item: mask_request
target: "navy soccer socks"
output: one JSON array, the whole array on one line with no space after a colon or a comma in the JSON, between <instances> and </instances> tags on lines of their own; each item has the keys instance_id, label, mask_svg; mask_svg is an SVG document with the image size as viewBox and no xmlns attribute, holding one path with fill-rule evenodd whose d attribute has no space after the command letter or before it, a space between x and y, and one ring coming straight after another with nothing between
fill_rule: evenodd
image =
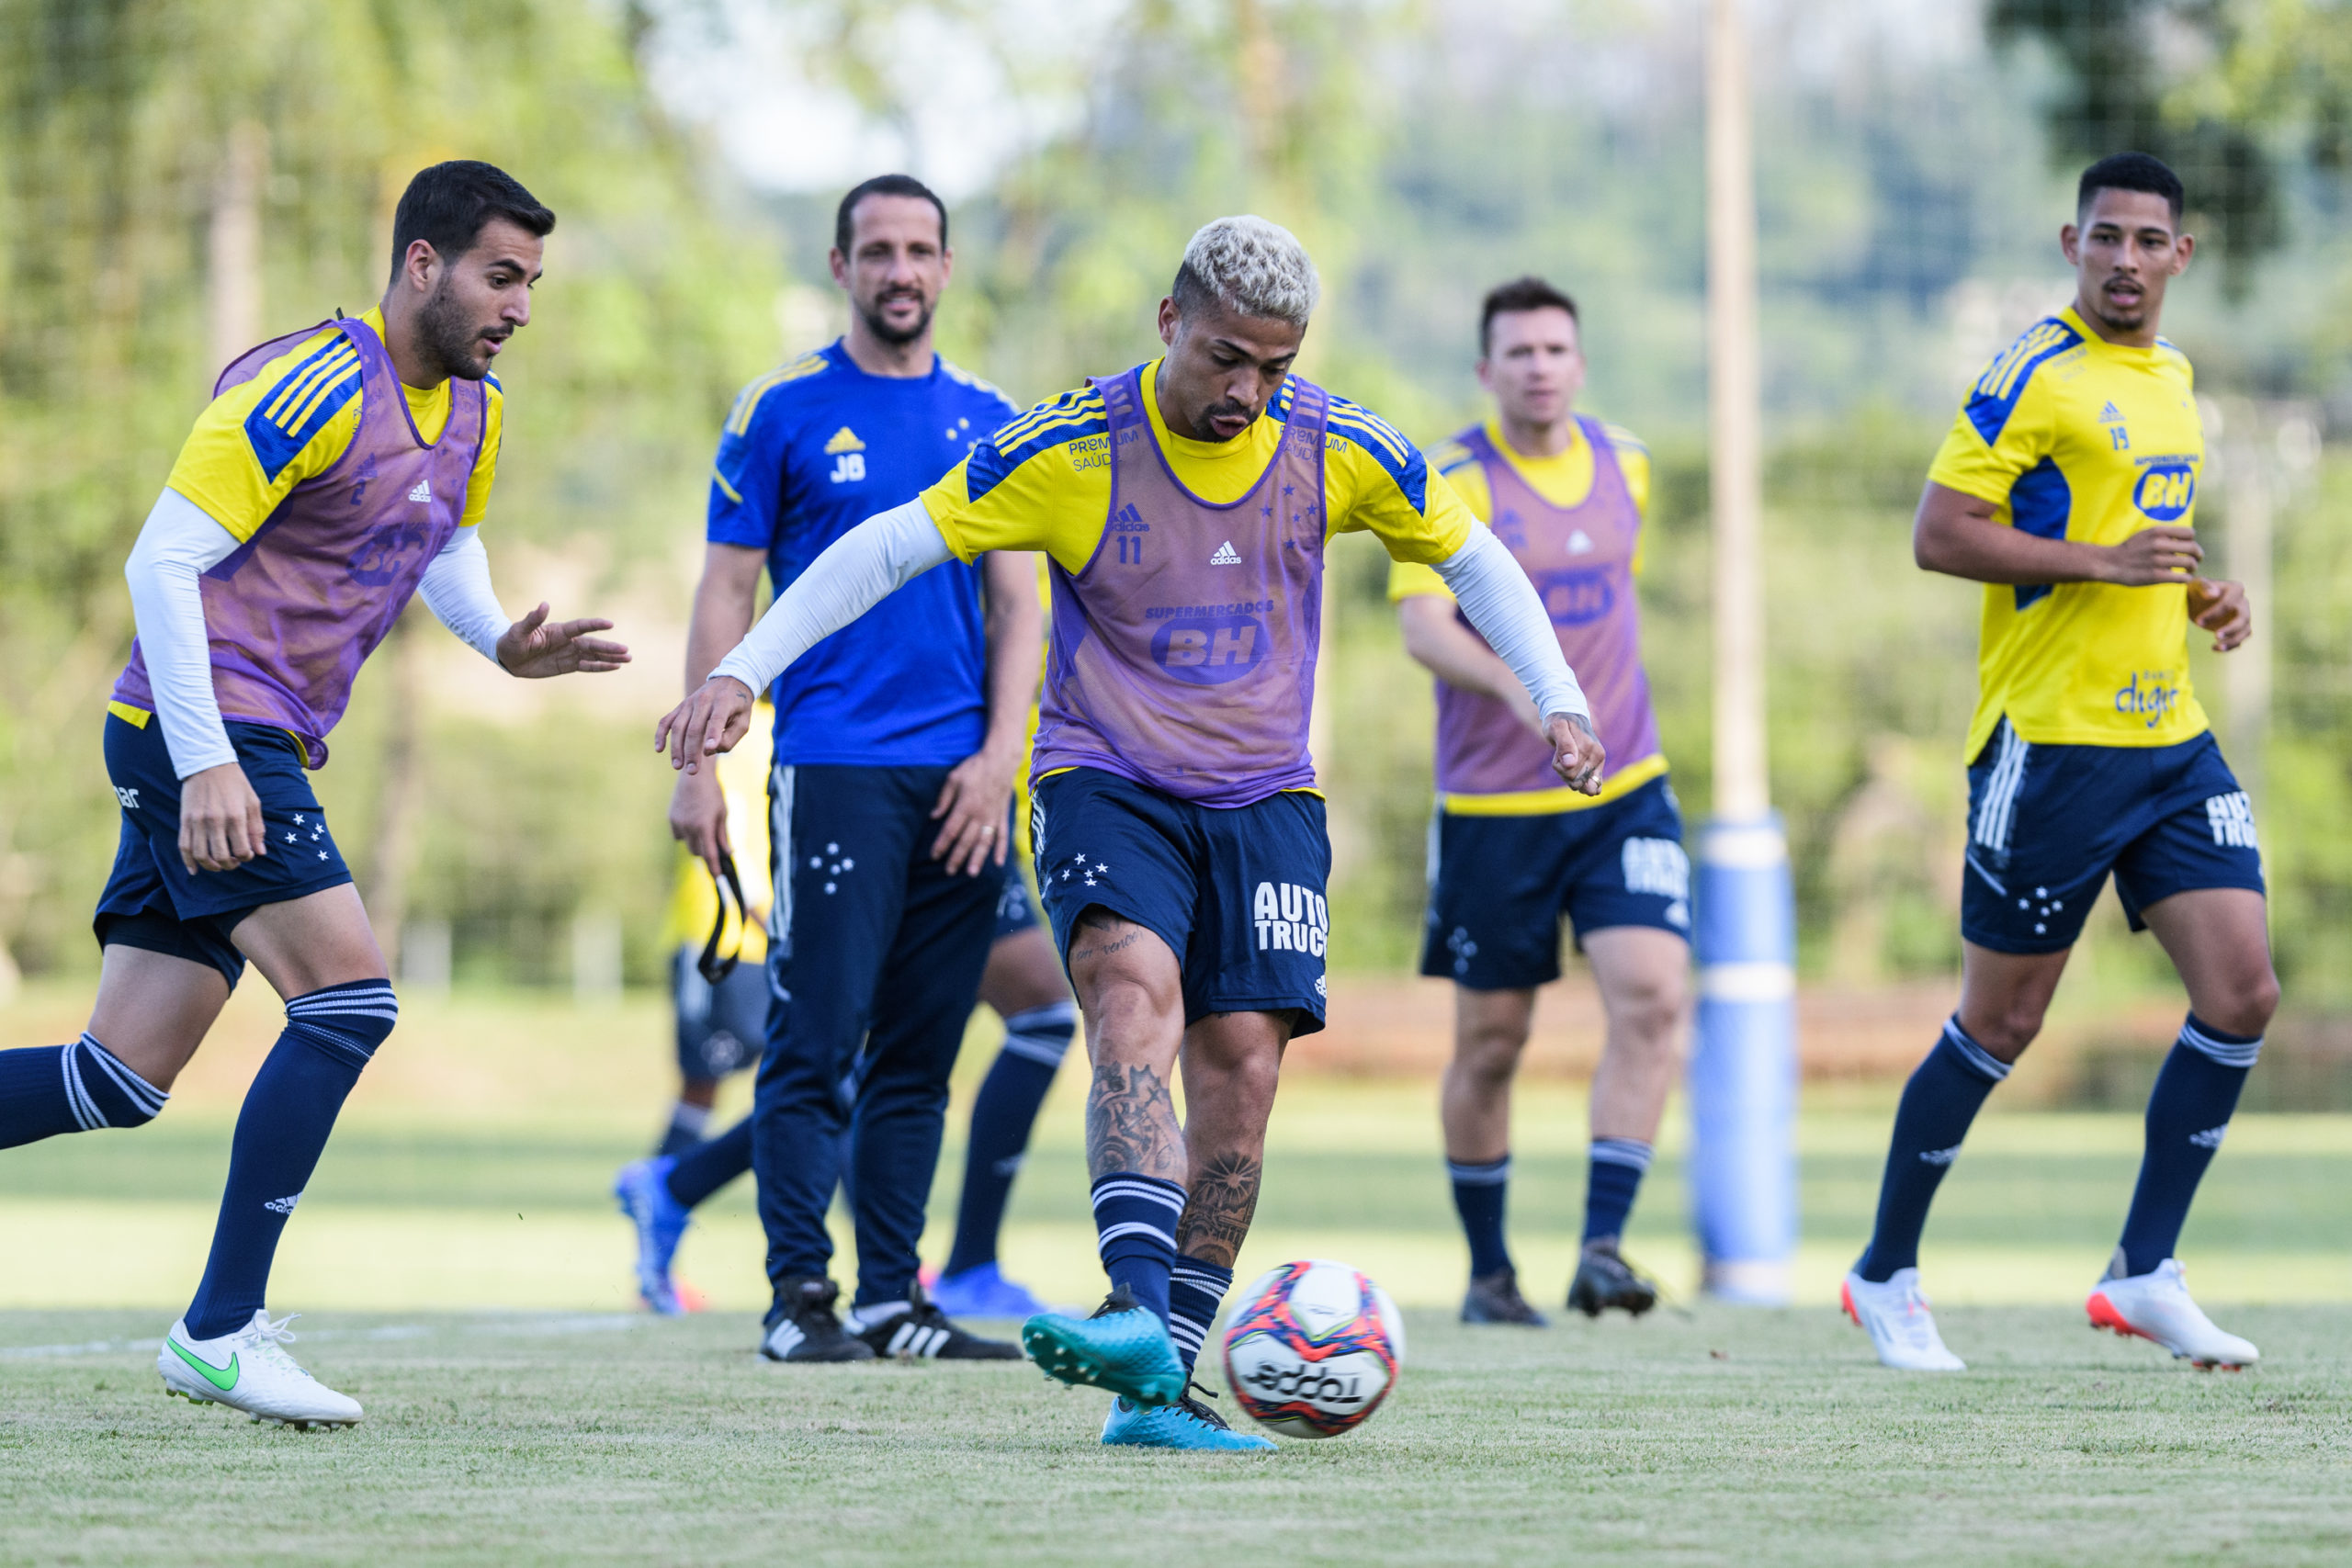
<instances>
[{"instance_id":1,"label":"navy soccer socks","mask_svg":"<svg viewBox=\"0 0 2352 1568\"><path fill-rule=\"evenodd\" d=\"M752 1118L748 1115L718 1137L699 1143L677 1156L667 1179L667 1190L673 1201L690 1210L752 1168Z\"/></svg>"},{"instance_id":2,"label":"navy soccer socks","mask_svg":"<svg viewBox=\"0 0 2352 1568\"><path fill-rule=\"evenodd\" d=\"M971 1114L967 1159L953 1246L943 1273L952 1275L995 1261L1002 1216L1035 1122L1079 1021L1074 1002L1064 999L1005 1018L1006 1038L977 1095Z\"/></svg>"},{"instance_id":3,"label":"navy soccer socks","mask_svg":"<svg viewBox=\"0 0 2352 1568\"><path fill-rule=\"evenodd\" d=\"M2222 1143L2245 1079L2260 1051L2262 1036L2238 1036L2213 1029L2190 1013L2159 1074L2146 1108L2143 1161L2119 1247L2118 1269L2124 1277L2152 1273L2173 1252L2200 1179Z\"/></svg>"},{"instance_id":4,"label":"navy soccer socks","mask_svg":"<svg viewBox=\"0 0 2352 1568\"><path fill-rule=\"evenodd\" d=\"M1596 1138L1590 1144L1585 1219L1581 1241L1587 1244L1621 1237L1643 1179L1653 1158L1653 1145L1640 1140L1619 1138Z\"/></svg>"},{"instance_id":5,"label":"navy soccer socks","mask_svg":"<svg viewBox=\"0 0 2352 1568\"><path fill-rule=\"evenodd\" d=\"M1169 1329L1187 1374L1193 1370L1214 1320L1233 1280L1234 1269L1216 1266L1189 1256L1180 1256L1175 1261L1170 1280Z\"/></svg>"},{"instance_id":6,"label":"navy soccer socks","mask_svg":"<svg viewBox=\"0 0 2352 1568\"><path fill-rule=\"evenodd\" d=\"M12 1147L62 1134L107 1128L131 1128L143 1125L160 1112L170 1095L146 1082L86 1032L73 1044L0 1051L0 1148Z\"/></svg>"},{"instance_id":7,"label":"navy soccer socks","mask_svg":"<svg viewBox=\"0 0 2352 1568\"><path fill-rule=\"evenodd\" d=\"M1170 1279L1176 1258L1175 1230L1186 1200L1185 1190L1177 1182L1121 1170L1097 1178L1091 1187L1100 1257L1112 1287L1125 1286L1138 1304L1155 1314L1165 1325L1170 1320Z\"/></svg>"},{"instance_id":8,"label":"navy soccer socks","mask_svg":"<svg viewBox=\"0 0 2352 1568\"><path fill-rule=\"evenodd\" d=\"M1512 1264L1504 1241L1504 1222L1510 1162L1508 1156L1490 1163L1447 1162L1454 1202L1470 1248L1472 1277L1480 1279Z\"/></svg>"},{"instance_id":9,"label":"navy soccer socks","mask_svg":"<svg viewBox=\"0 0 2352 1568\"><path fill-rule=\"evenodd\" d=\"M2010 1071L1961 1029L1956 1015L1945 1024L1942 1036L1907 1081L1896 1112L1871 1242L1855 1269L1864 1280L1882 1284L1902 1269L1916 1267L1918 1243L1937 1188L1957 1155L1975 1114L1990 1092Z\"/></svg>"},{"instance_id":10,"label":"navy soccer socks","mask_svg":"<svg viewBox=\"0 0 2352 1568\"><path fill-rule=\"evenodd\" d=\"M341 1106L372 1055L397 1021L397 1004L390 981L378 979L329 987L287 1002L287 1026L246 1093L234 1134L226 1187L206 1271L184 1321L193 1339L211 1339L243 1327L263 1305L275 1247L320 1158Z\"/></svg>"}]
</instances>

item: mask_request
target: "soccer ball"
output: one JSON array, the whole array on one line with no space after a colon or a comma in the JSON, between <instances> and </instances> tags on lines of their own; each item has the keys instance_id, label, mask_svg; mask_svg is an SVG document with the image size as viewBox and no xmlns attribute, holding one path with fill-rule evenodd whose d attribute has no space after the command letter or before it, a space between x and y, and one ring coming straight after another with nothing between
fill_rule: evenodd
<instances>
[{"instance_id":1,"label":"soccer ball","mask_svg":"<svg viewBox=\"0 0 2352 1568\"><path fill-rule=\"evenodd\" d=\"M1248 1287L1223 1340L1226 1377L1238 1403L1255 1421L1280 1434L1308 1438L1330 1438L1352 1429L1370 1416L1395 1385L1405 1354L1404 1321L1389 1294L1348 1264L1301 1259L1271 1269Z\"/></svg>"}]
</instances>

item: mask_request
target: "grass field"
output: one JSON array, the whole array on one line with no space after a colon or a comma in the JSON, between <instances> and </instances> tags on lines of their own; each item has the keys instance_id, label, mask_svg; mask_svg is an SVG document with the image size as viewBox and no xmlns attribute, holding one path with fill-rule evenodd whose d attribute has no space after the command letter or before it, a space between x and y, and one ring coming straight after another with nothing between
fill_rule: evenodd
<instances>
[{"instance_id":1,"label":"grass field","mask_svg":"<svg viewBox=\"0 0 2352 1568\"><path fill-rule=\"evenodd\" d=\"M1926 1264L1967 1377L1928 1381L1884 1374L1828 1303L1868 1225L1891 1093L1811 1095L1801 1128L1805 1240L1789 1311L1679 1304L1647 1321L1479 1335L1448 1321L1464 1267L1442 1178L1429 1084L1307 1077L1285 1085L1246 1271L1290 1256L1340 1256L1372 1271L1413 1311L1413 1353L1397 1397L1363 1433L1240 1463L1099 1451L1100 1402L1008 1367L780 1370L752 1355L763 1291L749 1191L725 1193L688 1235L681 1264L719 1310L680 1323L631 1313L628 1234L605 1196L612 1168L643 1148L665 1091L658 1006L640 998L604 1012L507 997L412 1001L287 1233L272 1307L305 1313L298 1355L369 1408L360 1429L304 1438L161 1398L153 1351L199 1270L237 1097L276 1024L262 998L244 996L161 1121L146 1132L58 1139L0 1158L0 1562L1125 1562L1184 1552L1342 1561L1940 1562L2341 1562L2352 1557L2352 1118L2241 1116L2181 1247L2200 1297L2267 1354L2253 1374L2203 1377L2082 1327L2080 1298L2111 1246L2138 1154L2132 1116L1988 1114L1956 1167L1929 1233ZM1008 1267L1066 1301L1099 1292L1078 1142L1078 1074L1064 1075L1016 1196ZM1582 1101L1567 1084L1533 1083L1520 1107L1512 1233L1532 1291L1557 1301L1581 1201ZM1628 1242L1687 1304L1693 1275L1677 1140L1670 1134ZM70 1037L80 998L56 990L0 1014L0 1041ZM925 1252L943 1254L959 1162L950 1146ZM967 1052L953 1127L986 1058Z\"/></svg>"}]
</instances>

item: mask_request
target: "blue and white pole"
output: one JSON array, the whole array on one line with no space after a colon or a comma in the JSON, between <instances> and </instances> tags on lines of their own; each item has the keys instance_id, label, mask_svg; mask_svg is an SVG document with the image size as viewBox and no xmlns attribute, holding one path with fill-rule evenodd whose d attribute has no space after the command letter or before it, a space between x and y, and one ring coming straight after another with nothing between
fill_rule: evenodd
<instances>
[{"instance_id":1,"label":"blue and white pole","mask_svg":"<svg viewBox=\"0 0 2352 1568\"><path fill-rule=\"evenodd\" d=\"M1696 889L1698 995L1694 1047L1687 1082L1692 1151L1690 1171L1695 1222L1703 1260L1702 1288L1722 1299L1747 1303L1781 1305L1788 1298L1788 1266L1797 1236L1797 1190L1793 1140L1797 1082L1794 997L1794 910L1785 838L1777 815L1742 820L1713 819L1702 830Z\"/></svg>"},{"instance_id":2,"label":"blue and white pole","mask_svg":"<svg viewBox=\"0 0 2352 1568\"><path fill-rule=\"evenodd\" d=\"M1794 920L1785 837L1770 804L1766 748L1764 584L1761 542L1760 422L1753 162L1740 0L1711 0L1707 52L1707 166L1711 484L1713 516L1713 816L1702 833L1696 904L1699 986L1696 1039L1688 1083L1692 1125L1690 1177L1706 1291L1728 1300L1773 1304L1786 1300L1797 1214L1792 1130L1795 1101Z\"/></svg>"}]
</instances>

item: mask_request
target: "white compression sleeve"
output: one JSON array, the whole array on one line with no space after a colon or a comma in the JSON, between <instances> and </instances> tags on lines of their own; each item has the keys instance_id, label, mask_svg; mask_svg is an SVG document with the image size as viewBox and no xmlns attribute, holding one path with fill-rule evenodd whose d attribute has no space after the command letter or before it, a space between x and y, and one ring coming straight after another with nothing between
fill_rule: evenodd
<instances>
[{"instance_id":1,"label":"white compression sleeve","mask_svg":"<svg viewBox=\"0 0 2352 1568\"><path fill-rule=\"evenodd\" d=\"M237 759L225 730L213 686L199 576L237 550L240 541L215 519L176 491L166 487L144 524L125 567L138 636L175 773L182 779Z\"/></svg>"},{"instance_id":2,"label":"white compression sleeve","mask_svg":"<svg viewBox=\"0 0 2352 1568\"><path fill-rule=\"evenodd\" d=\"M1465 616L1532 694L1539 716L1571 715L1590 721L1587 701L1559 647L1557 636L1529 579L1508 549L1483 523L1473 523L1471 535L1458 551L1434 566Z\"/></svg>"},{"instance_id":3,"label":"white compression sleeve","mask_svg":"<svg viewBox=\"0 0 2352 1568\"><path fill-rule=\"evenodd\" d=\"M915 577L953 558L953 552L919 499L865 520L824 550L775 601L751 632L711 672L740 681L756 695L818 641L846 626Z\"/></svg>"},{"instance_id":4,"label":"white compression sleeve","mask_svg":"<svg viewBox=\"0 0 2352 1568\"><path fill-rule=\"evenodd\" d=\"M511 624L497 600L492 581L486 550L480 538L478 526L459 527L424 571L418 588L429 609L450 632L494 663L498 661L497 644Z\"/></svg>"}]
</instances>

